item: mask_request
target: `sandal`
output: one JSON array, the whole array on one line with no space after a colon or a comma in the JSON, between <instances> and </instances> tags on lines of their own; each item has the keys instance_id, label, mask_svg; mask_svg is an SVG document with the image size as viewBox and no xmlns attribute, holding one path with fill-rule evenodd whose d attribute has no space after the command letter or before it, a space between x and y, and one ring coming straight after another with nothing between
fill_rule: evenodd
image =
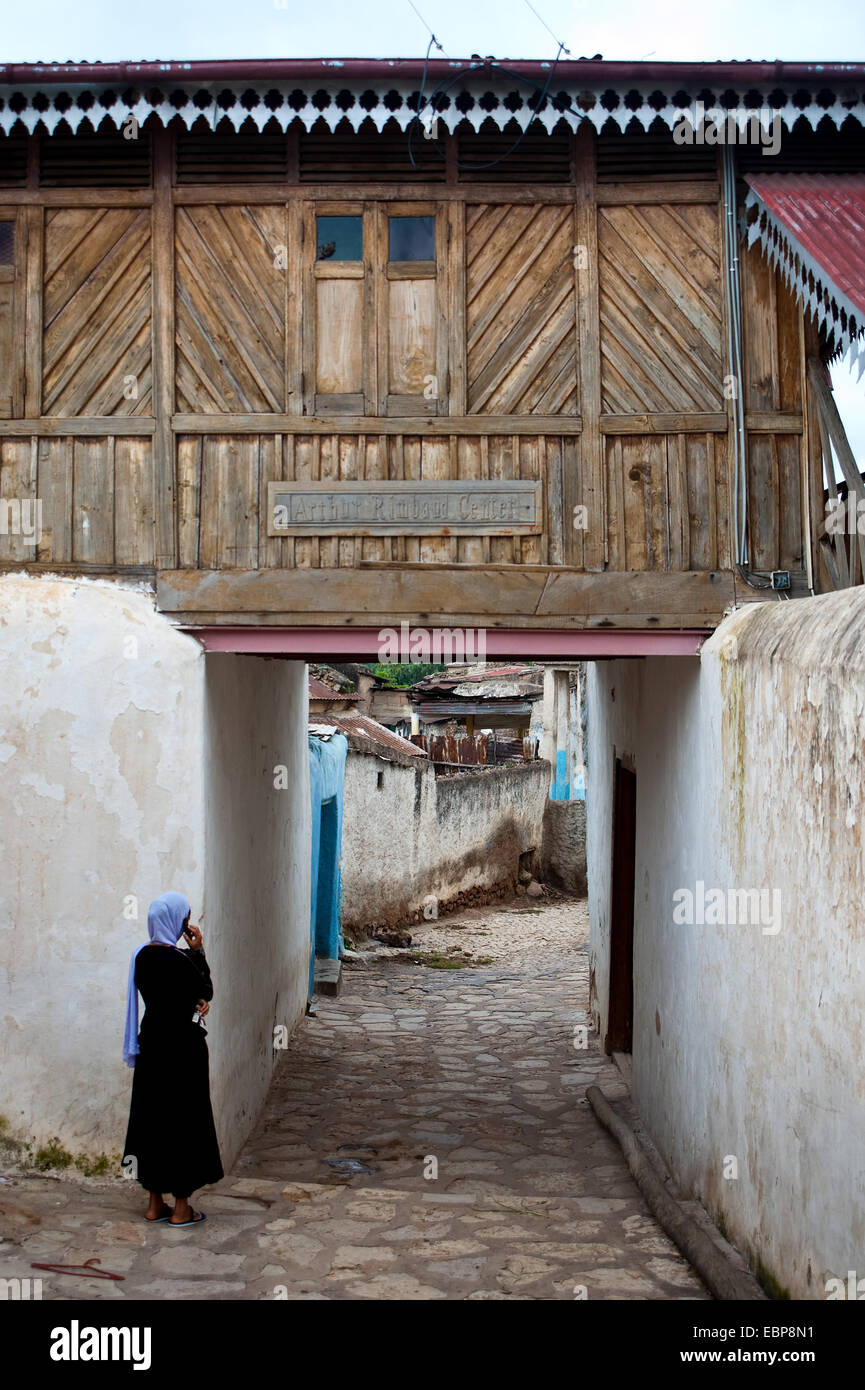
<instances>
[{"instance_id":1,"label":"sandal","mask_svg":"<svg viewBox=\"0 0 865 1390\"><path fill-rule=\"evenodd\" d=\"M181 1222L168 1221L170 1224L176 1227L184 1227L199 1224L207 1219L203 1212L197 1212L193 1210L192 1220Z\"/></svg>"},{"instance_id":2,"label":"sandal","mask_svg":"<svg viewBox=\"0 0 865 1390\"><path fill-rule=\"evenodd\" d=\"M168 1221L172 1215L173 1209L166 1207L163 1214L158 1217L152 1218L145 1215L145 1220L150 1224L159 1224L157 1223Z\"/></svg>"}]
</instances>

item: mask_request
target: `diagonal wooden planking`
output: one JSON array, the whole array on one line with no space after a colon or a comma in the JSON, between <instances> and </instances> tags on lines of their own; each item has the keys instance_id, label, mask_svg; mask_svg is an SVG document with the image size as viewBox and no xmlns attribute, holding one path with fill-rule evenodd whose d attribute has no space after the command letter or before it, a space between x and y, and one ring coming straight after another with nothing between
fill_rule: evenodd
<instances>
[{"instance_id":1,"label":"diagonal wooden planking","mask_svg":"<svg viewBox=\"0 0 865 1390\"><path fill-rule=\"evenodd\" d=\"M721 282L716 209L711 206L662 206L611 206L600 209L598 225L603 409L612 413L675 410L713 411L722 408Z\"/></svg>"},{"instance_id":2,"label":"diagonal wooden planking","mask_svg":"<svg viewBox=\"0 0 865 1390\"><path fill-rule=\"evenodd\" d=\"M569 207L488 205L477 211L467 224L466 247L468 408L470 413L577 414L576 317L573 271L573 213Z\"/></svg>"},{"instance_id":3,"label":"diagonal wooden planking","mask_svg":"<svg viewBox=\"0 0 865 1390\"><path fill-rule=\"evenodd\" d=\"M151 291L150 258L150 215L148 209L81 209L60 209L46 217L45 242L43 345L43 412L54 416L151 414L150 355Z\"/></svg>"},{"instance_id":4,"label":"diagonal wooden planking","mask_svg":"<svg viewBox=\"0 0 865 1390\"><path fill-rule=\"evenodd\" d=\"M208 206L178 209L176 290L177 400L180 411L223 412L281 412L285 407L285 258L286 234L284 207L264 205L239 207Z\"/></svg>"}]
</instances>

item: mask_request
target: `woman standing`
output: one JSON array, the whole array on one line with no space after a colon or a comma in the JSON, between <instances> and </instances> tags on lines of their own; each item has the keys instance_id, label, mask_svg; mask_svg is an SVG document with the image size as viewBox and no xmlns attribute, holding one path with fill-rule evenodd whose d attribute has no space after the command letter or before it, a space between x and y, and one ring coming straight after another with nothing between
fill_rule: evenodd
<instances>
[{"instance_id":1,"label":"woman standing","mask_svg":"<svg viewBox=\"0 0 865 1390\"><path fill-rule=\"evenodd\" d=\"M134 1070L130 1113L123 1162L132 1162L134 1175L151 1196L145 1219L186 1227L206 1220L203 1213L193 1211L188 1199L194 1190L222 1179L223 1174L209 1092L209 1061L205 1030L199 1020L208 1012L213 989L199 928L190 924L191 905L181 893L167 892L152 902L148 914L149 941L135 950L130 965L124 1059ZM145 1013L138 1031L138 991L144 999ZM172 1192L176 1199L173 1211L164 1203L163 1192ZM190 944L189 951L176 948L182 934Z\"/></svg>"}]
</instances>

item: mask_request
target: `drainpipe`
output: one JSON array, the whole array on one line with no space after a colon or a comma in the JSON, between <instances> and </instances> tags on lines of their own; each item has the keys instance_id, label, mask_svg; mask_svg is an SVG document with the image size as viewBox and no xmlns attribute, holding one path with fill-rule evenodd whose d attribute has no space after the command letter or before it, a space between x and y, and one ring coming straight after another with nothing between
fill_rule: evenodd
<instances>
[{"instance_id":1,"label":"drainpipe","mask_svg":"<svg viewBox=\"0 0 865 1390\"><path fill-rule=\"evenodd\" d=\"M733 555L735 566L748 566L747 536L747 481L746 476L747 442L744 418L742 336L739 266L739 235L737 221L736 176L734 146L724 143L721 148L722 186L725 214L724 221L725 267L727 299L727 351L728 371L733 380L735 391L733 398L734 422Z\"/></svg>"}]
</instances>

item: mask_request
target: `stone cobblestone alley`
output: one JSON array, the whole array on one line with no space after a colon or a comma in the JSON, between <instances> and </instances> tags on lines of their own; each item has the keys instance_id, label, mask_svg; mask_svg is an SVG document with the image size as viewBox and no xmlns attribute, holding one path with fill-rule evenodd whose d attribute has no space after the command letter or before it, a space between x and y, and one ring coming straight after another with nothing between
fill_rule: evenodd
<instances>
[{"instance_id":1,"label":"stone cobblestone alley","mask_svg":"<svg viewBox=\"0 0 865 1390\"><path fill-rule=\"evenodd\" d=\"M0 1190L3 1275L34 1278L31 1261L77 1263L95 1257L124 1282L43 1273L43 1298L448 1300L523 1299L592 1299L707 1299L709 1294L649 1213L614 1142L599 1125L583 1095L596 1082L613 1098L627 1094L621 1075L590 1035L588 1050L574 1049L574 1028L587 1020L587 916L584 902L548 901L539 909L517 901L412 928L415 946L452 960L470 953L492 963L445 970L411 962L412 952L382 948L346 968L341 997L323 1001L295 1032L276 1072L265 1112L231 1174L195 1199L210 1217L204 1229L176 1231L143 1223L141 1193L133 1183L20 1175Z\"/></svg>"}]
</instances>

